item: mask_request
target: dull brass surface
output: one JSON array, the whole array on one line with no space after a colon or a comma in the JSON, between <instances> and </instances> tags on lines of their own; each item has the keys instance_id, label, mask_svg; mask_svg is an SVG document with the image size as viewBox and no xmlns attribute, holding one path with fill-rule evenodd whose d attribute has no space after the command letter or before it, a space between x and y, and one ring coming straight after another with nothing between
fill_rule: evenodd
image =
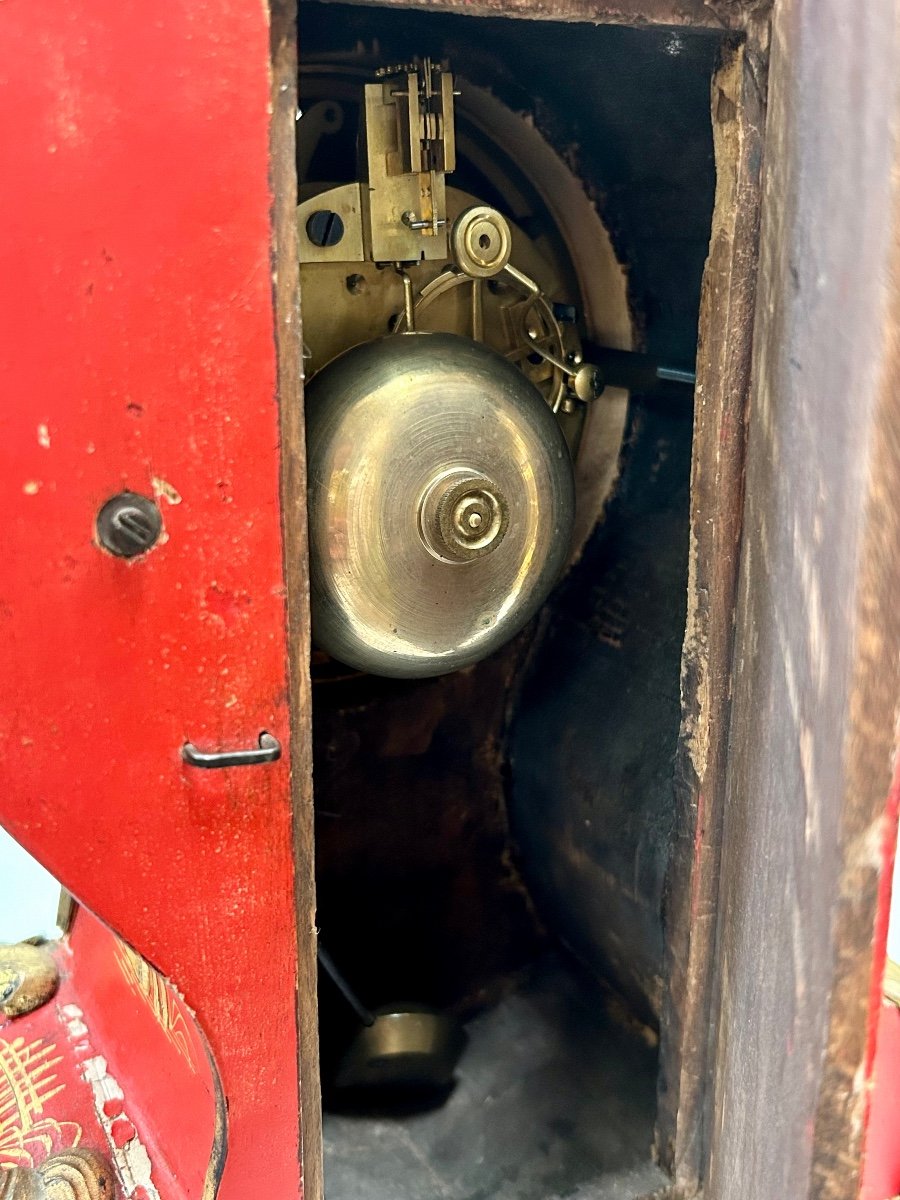
<instances>
[{"instance_id":1,"label":"dull brass surface","mask_svg":"<svg viewBox=\"0 0 900 1200\"><path fill-rule=\"evenodd\" d=\"M307 390L310 546L313 621L318 645L342 663L385 676L424 677L443 674L478 661L511 638L535 613L559 575L568 554L574 516L574 485L571 457L558 424L542 396L514 365L483 345L452 333L419 333L388 336L347 352L314 377Z\"/></svg>"},{"instance_id":2,"label":"dull brass surface","mask_svg":"<svg viewBox=\"0 0 900 1200\"><path fill-rule=\"evenodd\" d=\"M575 326L557 323L545 298L564 288L556 265L512 222L505 222L510 250L529 280L536 280L539 294L529 296L527 288L519 287L502 273L490 281L466 275L447 260L423 261L407 270L415 290L415 322L417 330L446 331L468 335L507 356L538 389L558 416L573 453L584 413L567 414L560 410L567 391L568 374L551 362L536 355L528 331L537 327L539 347L549 347L556 359L576 358L581 347ZM311 376L348 347L406 328L402 279L397 272L363 260L361 216L351 214L357 183L323 191L304 199L297 211L303 297L306 371ZM311 214L324 206L342 214L346 232L339 246L324 249L312 246L304 231ZM447 188L447 215L455 227L474 206L474 196L455 188ZM502 260L509 257L504 245Z\"/></svg>"},{"instance_id":3,"label":"dull brass surface","mask_svg":"<svg viewBox=\"0 0 900 1200\"><path fill-rule=\"evenodd\" d=\"M363 217L368 257L377 262L412 262L447 258L446 174L455 168L455 150L452 76L426 58L422 63L402 68L384 68L378 81L365 86L365 124L368 203L364 206Z\"/></svg>"},{"instance_id":4,"label":"dull brass surface","mask_svg":"<svg viewBox=\"0 0 900 1200\"><path fill-rule=\"evenodd\" d=\"M380 68L358 85L361 161L359 181L339 184L349 168L344 150L329 158L328 136L343 125L346 92L340 80L307 110L308 143L297 218L303 299L313 623L316 647L349 666L387 676L424 677L451 672L493 653L522 627L546 598L573 548L575 456L589 407L604 386L601 375L583 362L574 274L553 228L558 215L550 204L550 223L537 216L514 178L501 188L506 212L445 181L458 155L453 75L427 59ZM462 160L474 163L480 176L491 178L491 157L470 130L458 143ZM519 210L529 218L528 234L514 217ZM321 175L308 177L314 157Z\"/></svg>"},{"instance_id":5,"label":"dull brass surface","mask_svg":"<svg viewBox=\"0 0 900 1200\"><path fill-rule=\"evenodd\" d=\"M385 1010L376 1014L373 1024L360 1030L340 1065L336 1082L338 1087L353 1089L359 1088L410 1087L439 1088L449 1084L466 1041L462 1028L452 1017L427 1010L406 1009L397 1011Z\"/></svg>"},{"instance_id":6,"label":"dull brass surface","mask_svg":"<svg viewBox=\"0 0 900 1200\"><path fill-rule=\"evenodd\" d=\"M102 1153L83 1147L78 1147L49 1156L37 1167L16 1167L0 1172L0 1200L114 1200L117 1194L116 1179L112 1166Z\"/></svg>"},{"instance_id":7,"label":"dull brass surface","mask_svg":"<svg viewBox=\"0 0 900 1200\"><path fill-rule=\"evenodd\" d=\"M48 1001L56 992L59 980L58 971L52 955L45 948L26 942L0 946L0 1013L7 1017L21 1016L33 1011Z\"/></svg>"}]
</instances>

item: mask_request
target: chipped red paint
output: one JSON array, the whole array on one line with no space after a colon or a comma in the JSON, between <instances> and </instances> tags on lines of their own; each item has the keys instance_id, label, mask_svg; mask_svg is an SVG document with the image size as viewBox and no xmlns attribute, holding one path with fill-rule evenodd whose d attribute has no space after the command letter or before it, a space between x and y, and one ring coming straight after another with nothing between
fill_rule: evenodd
<instances>
[{"instance_id":1,"label":"chipped red paint","mask_svg":"<svg viewBox=\"0 0 900 1200\"><path fill-rule=\"evenodd\" d=\"M124 1118L120 1118L113 1122L110 1131L110 1135L114 1144L117 1148L121 1149L131 1142L136 1135L135 1129L131 1122Z\"/></svg>"},{"instance_id":2,"label":"chipped red paint","mask_svg":"<svg viewBox=\"0 0 900 1200\"><path fill-rule=\"evenodd\" d=\"M0 1025L0 1166L38 1166L52 1154L78 1146L102 1151L116 1168L122 1196L130 1200L201 1200L216 1137L215 1082L202 1038L188 1009L176 994L166 988L166 1011L172 1016L189 1054L175 1045L152 1005L136 992L124 967L123 947L116 937L85 910L78 911L72 934L55 949L62 982L54 999L29 1015ZM90 1080L101 1073L109 1095L101 1102ZM130 1163L137 1164L134 1172L122 1168Z\"/></svg>"},{"instance_id":3,"label":"chipped red paint","mask_svg":"<svg viewBox=\"0 0 900 1200\"><path fill-rule=\"evenodd\" d=\"M300 1192L292 832L270 240L268 30L265 5L253 0L70 0L37 9L23 0L10 0L0 7L2 122L0 137L3 309L0 427L4 565L0 586L0 740L0 821L81 899L175 982L209 1037L227 1096L229 1151L220 1193L224 1199L264 1193L285 1200ZM116 560L93 544L93 520L102 502L124 487L159 498L166 535L141 561ZM281 762L256 768L201 771L183 765L179 748L189 739L205 750L254 746L262 729L277 735L286 750Z\"/></svg>"}]
</instances>

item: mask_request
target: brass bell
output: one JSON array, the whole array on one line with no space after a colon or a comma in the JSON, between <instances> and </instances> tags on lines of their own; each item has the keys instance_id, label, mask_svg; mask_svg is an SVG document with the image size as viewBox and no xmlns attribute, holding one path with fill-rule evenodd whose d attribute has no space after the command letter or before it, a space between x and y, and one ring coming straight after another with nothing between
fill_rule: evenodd
<instances>
[{"instance_id":1,"label":"brass bell","mask_svg":"<svg viewBox=\"0 0 900 1200\"><path fill-rule=\"evenodd\" d=\"M407 333L371 341L351 349L320 370L307 387L307 435L313 636L318 646L343 663L378 675L410 678L441 675L476 662L503 645L533 617L561 572L569 551L574 515L574 479L570 454L558 424L542 396L517 367L481 343L450 333Z\"/></svg>"}]
</instances>

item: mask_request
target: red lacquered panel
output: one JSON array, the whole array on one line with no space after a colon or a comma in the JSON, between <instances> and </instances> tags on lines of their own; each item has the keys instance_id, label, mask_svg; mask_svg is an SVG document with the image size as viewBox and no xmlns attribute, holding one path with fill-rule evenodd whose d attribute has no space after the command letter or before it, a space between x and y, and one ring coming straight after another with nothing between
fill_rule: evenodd
<instances>
[{"instance_id":1,"label":"red lacquered panel","mask_svg":"<svg viewBox=\"0 0 900 1200\"><path fill-rule=\"evenodd\" d=\"M295 1197L299 1187L292 843L270 243L268 29L265 5L247 0L69 0L42 8L14 0L0 6L2 114L0 136L0 492L2 512L0 575L0 820L85 903L177 984L210 1039L227 1097L229 1147L221 1196ZM103 502L124 487L157 499L165 528L159 544L141 560L116 559L94 544L94 518ZM264 729L280 739L285 757L267 766L204 771L183 764L180 749L188 739L206 751L253 746Z\"/></svg>"}]
</instances>

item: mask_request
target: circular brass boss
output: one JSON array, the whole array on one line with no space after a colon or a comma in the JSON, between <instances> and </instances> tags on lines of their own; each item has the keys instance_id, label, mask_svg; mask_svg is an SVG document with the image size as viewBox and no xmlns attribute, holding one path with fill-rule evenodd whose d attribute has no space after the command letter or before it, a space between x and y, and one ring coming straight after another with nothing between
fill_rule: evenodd
<instances>
[{"instance_id":1,"label":"circular brass boss","mask_svg":"<svg viewBox=\"0 0 900 1200\"><path fill-rule=\"evenodd\" d=\"M508 507L501 492L485 475L468 468L457 468L439 474L426 488L419 505L419 529L426 547L437 557L446 561L463 562L488 554L501 543L509 523Z\"/></svg>"},{"instance_id":2,"label":"circular brass boss","mask_svg":"<svg viewBox=\"0 0 900 1200\"><path fill-rule=\"evenodd\" d=\"M474 278L488 278L499 274L509 261L512 245L509 225L499 212L488 206L473 206L463 211L456 220L451 231L451 246L454 259L461 270L467 275Z\"/></svg>"}]
</instances>

